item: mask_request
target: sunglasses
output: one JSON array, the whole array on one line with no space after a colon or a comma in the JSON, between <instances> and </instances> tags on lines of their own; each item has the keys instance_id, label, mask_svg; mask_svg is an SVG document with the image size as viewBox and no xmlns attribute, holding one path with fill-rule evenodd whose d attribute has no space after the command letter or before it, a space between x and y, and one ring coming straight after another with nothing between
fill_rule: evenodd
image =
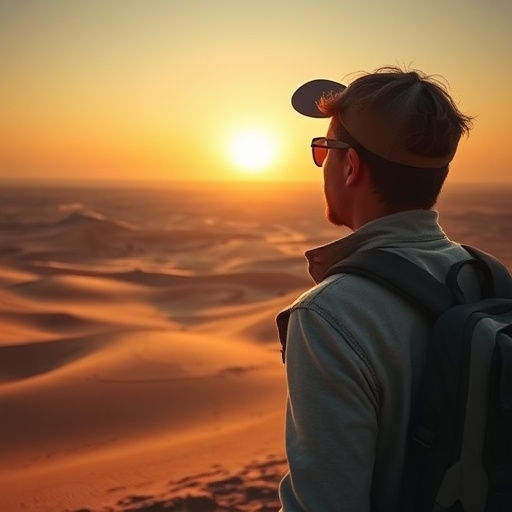
<instances>
[{"instance_id":1,"label":"sunglasses","mask_svg":"<svg viewBox=\"0 0 512 512\"><path fill-rule=\"evenodd\" d=\"M329 149L350 149L351 145L342 141L327 138L323 137L317 137L312 140L311 144L313 160L318 167L322 167L323 164L327 156Z\"/></svg>"}]
</instances>

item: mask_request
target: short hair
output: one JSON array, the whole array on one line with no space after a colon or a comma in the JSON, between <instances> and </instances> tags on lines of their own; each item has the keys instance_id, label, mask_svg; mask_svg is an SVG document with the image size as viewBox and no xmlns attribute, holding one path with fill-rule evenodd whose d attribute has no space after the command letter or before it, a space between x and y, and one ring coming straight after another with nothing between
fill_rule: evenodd
<instances>
[{"instance_id":1,"label":"short hair","mask_svg":"<svg viewBox=\"0 0 512 512\"><path fill-rule=\"evenodd\" d=\"M396 208L416 208L431 209L435 204L449 169L449 162L455 153L460 138L471 130L472 118L461 112L441 82L416 70L404 71L397 67L385 67L359 77L342 92L322 97L317 107L333 120L333 128L337 137L353 146L369 170L374 191L383 203ZM399 121L402 126L397 132L403 140L397 141L397 145L402 145L407 154L422 161L447 162L440 166L413 166L395 161L373 151L353 134L347 121L354 118L354 112L373 113L378 112L379 121L384 127L388 116L390 128ZM364 123L359 122L359 134L364 130Z\"/></svg>"}]
</instances>

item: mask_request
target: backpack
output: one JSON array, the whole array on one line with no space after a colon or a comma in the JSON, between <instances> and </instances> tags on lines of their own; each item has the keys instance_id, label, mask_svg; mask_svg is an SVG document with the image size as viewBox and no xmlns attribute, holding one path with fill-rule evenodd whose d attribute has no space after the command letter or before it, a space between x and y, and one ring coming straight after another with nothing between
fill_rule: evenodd
<instances>
[{"instance_id":1,"label":"backpack","mask_svg":"<svg viewBox=\"0 0 512 512\"><path fill-rule=\"evenodd\" d=\"M492 256L469 246L464 246L472 258L452 265L443 284L422 268L394 253L380 249L371 249L354 254L330 270L327 274L350 273L372 279L408 300L432 318L426 364L417 399L412 406L401 497L400 512L512 512L512 278L507 268ZM474 268L481 284L481 299L466 304L458 279L462 268L468 265Z\"/></svg>"}]
</instances>

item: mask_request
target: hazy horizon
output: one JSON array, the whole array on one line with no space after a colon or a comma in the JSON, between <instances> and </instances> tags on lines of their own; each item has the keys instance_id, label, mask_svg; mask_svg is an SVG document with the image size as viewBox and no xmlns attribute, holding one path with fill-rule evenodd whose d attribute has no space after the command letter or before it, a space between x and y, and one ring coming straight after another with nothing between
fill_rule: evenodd
<instances>
[{"instance_id":1,"label":"hazy horizon","mask_svg":"<svg viewBox=\"0 0 512 512\"><path fill-rule=\"evenodd\" d=\"M324 186L321 176L314 179L283 179L279 180L269 179L250 180L246 179L218 179L198 178L188 179L184 178L178 179L89 179L47 178L33 179L29 178L23 179L0 179L0 187L38 187L65 186L70 188L79 187L109 187L152 187L164 185L186 185L209 184L213 186L240 186L253 187L279 185L317 185ZM512 182L506 181L456 181L448 179L442 188L467 187L486 187L495 188L512 186Z\"/></svg>"}]
</instances>

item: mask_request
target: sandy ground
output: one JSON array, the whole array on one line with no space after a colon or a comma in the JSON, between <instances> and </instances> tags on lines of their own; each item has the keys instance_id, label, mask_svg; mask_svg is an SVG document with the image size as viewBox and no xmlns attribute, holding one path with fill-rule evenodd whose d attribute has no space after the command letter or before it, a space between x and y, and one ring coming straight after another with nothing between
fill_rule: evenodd
<instances>
[{"instance_id":1,"label":"sandy ground","mask_svg":"<svg viewBox=\"0 0 512 512\"><path fill-rule=\"evenodd\" d=\"M45 192L4 193L0 206L0 512L275 511L279 508L277 485L286 470L283 449L285 382L274 321L276 313L311 285L303 256L304 249L335 237L323 218L321 191L304 189L304 194L284 202L280 189L275 200L264 194L252 203L242 194L236 204L220 196L216 211L207 201L209 190L182 198L176 194L170 207L165 193L161 202L171 213L166 222L137 223L148 211L160 208L151 195L132 209L133 200L123 191L118 216L109 211L108 193L102 207L91 210L86 199L64 195L53 205ZM504 226L510 226L509 195L500 211L495 201L485 208L477 202L483 196L478 189L469 201L463 194L444 201L449 234L493 252L510 264L512 260L509 238L502 236Z\"/></svg>"},{"instance_id":2,"label":"sandy ground","mask_svg":"<svg viewBox=\"0 0 512 512\"><path fill-rule=\"evenodd\" d=\"M92 212L72 211L51 222L2 225L0 244L0 483L0 508L1 512L38 511L278 510L277 485L286 470L283 452L284 375L274 323L275 313L310 285L301 256L293 255L285 247L295 234L273 242L262 236L220 233L181 225L179 230L144 229ZM262 254L275 259L270 269L257 269ZM158 254L172 254L172 262L156 263ZM288 271L295 265L301 272Z\"/></svg>"}]
</instances>

